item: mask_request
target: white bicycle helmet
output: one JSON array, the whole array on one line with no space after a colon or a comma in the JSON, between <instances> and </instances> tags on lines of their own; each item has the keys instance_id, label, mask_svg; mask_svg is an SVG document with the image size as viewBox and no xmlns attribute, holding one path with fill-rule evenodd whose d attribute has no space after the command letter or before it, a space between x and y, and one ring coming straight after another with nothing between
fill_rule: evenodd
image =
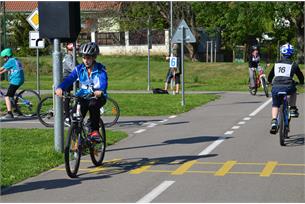
<instances>
[{"instance_id":1,"label":"white bicycle helmet","mask_svg":"<svg viewBox=\"0 0 305 204\"><path fill-rule=\"evenodd\" d=\"M100 53L99 48L97 44L93 42L88 42L90 43L86 43L80 46L79 54L80 53L82 55L96 56L97 55Z\"/></svg>"},{"instance_id":2,"label":"white bicycle helmet","mask_svg":"<svg viewBox=\"0 0 305 204\"><path fill-rule=\"evenodd\" d=\"M291 44L287 43L285 44L280 47L280 51L282 55L290 57L291 56L294 54L294 48Z\"/></svg>"}]
</instances>

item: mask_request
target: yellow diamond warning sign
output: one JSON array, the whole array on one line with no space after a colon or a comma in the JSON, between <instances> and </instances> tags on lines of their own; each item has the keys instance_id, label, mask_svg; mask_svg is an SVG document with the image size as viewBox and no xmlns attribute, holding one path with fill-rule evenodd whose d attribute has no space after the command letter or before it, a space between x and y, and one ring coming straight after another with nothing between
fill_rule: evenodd
<instances>
[{"instance_id":1,"label":"yellow diamond warning sign","mask_svg":"<svg viewBox=\"0 0 305 204\"><path fill-rule=\"evenodd\" d=\"M38 8L37 8L26 18L28 19L26 19L29 23L34 29L34 30L38 31L39 29L39 19Z\"/></svg>"}]
</instances>

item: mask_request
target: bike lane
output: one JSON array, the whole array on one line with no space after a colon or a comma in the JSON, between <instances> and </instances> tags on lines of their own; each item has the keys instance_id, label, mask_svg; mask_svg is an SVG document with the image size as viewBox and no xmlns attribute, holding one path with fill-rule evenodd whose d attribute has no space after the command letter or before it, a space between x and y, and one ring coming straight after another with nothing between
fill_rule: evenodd
<instances>
[{"instance_id":1,"label":"bike lane","mask_svg":"<svg viewBox=\"0 0 305 204\"><path fill-rule=\"evenodd\" d=\"M157 123L155 126L147 127L145 132L131 133L128 139L122 141L108 149L105 160L110 161L100 168L92 167L88 157L83 159L78 179L68 179L62 166L20 183L5 191L1 198L1 202L135 202L146 196L150 192L165 181L175 181L166 183L168 187L151 201L158 202L183 202L182 197L189 202L209 202L210 192L205 189L216 186L210 189L233 188L235 182L226 184L226 180L216 180L221 177L202 175L194 175L186 172L193 168L195 162L218 162L220 166L227 164L217 173L222 174L240 158L230 155L237 151L237 155L246 155L249 149L245 148L240 151L239 147L244 145L242 141L233 134L229 136L211 152L205 155L197 155L222 137L244 118L251 112L268 99L262 96L254 97L244 94L224 94L221 99L186 113L171 118L167 121ZM234 144L230 151L221 152L226 143ZM269 116L268 122L264 122L264 127L269 127ZM257 162L254 158L245 161ZM250 135L250 131L246 129L245 134ZM212 177L216 179L208 182ZM223 158L226 154L229 158Z\"/></svg>"}]
</instances>

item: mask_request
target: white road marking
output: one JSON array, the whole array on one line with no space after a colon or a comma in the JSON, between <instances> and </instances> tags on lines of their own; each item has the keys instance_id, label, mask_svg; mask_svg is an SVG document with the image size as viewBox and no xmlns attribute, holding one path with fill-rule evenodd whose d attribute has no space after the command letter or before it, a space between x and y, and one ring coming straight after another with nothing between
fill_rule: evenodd
<instances>
[{"instance_id":1,"label":"white road marking","mask_svg":"<svg viewBox=\"0 0 305 204\"><path fill-rule=\"evenodd\" d=\"M141 133L147 130L145 129L140 129L134 132L135 133L138 134L136 133Z\"/></svg>"},{"instance_id":2,"label":"white road marking","mask_svg":"<svg viewBox=\"0 0 305 204\"><path fill-rule=\"evenodd\" d=\"M233 130L238 129L241 127L239 126L234 126L230 129L235 129Z\"/></svg>"},{"instance_id":3,"label":"white road marking","mask_svg":"<svg viewBox=\"0 0 305 204\"><path fill-rule=\"evenodd\" d=\"M241 121L237 124L242 125L246 123L247 122L243 121Z\"/></svg>"},{"instance_id":4,"label":"white road marking","mask_svg":"<svg viewBox=\"0 0 305 204\"><path fill-rule=\"evenodd\" d=\"M230 135L234 133L234 131L228 131L223 134L227 135Z\"/></svg>"},{"instance_id":5,"label":"white road marking","mask_svg":"<svg viewBox=\"0 0 305 204\"><path fill-rule=\"evenodd\" d=\"M246 117L242 119L245 120L247 121L251 119L250 117Z\"/></svg>"},{"instance_id":6,"label":"white road marking","mask_svg":"<svg viewBox=\"0 0 305 204\"><path fill-rule=\"evenodd\" d=\"M151 124L147 126L147 127L151 128L157 125L158 124L152 123Z\"/></svg>"},{"instance_id":7,"label":"white road marking","mask_svg":"<svg viewBox=\"0 0 305 204\"><path fill-rule=\"evenodd\" d=\"M172 116L167 117L171 119L177 117L176 115L172 115Z\"/></svg>"},{"instance_id":8,"label":"white road marking","mask_svg":"<svg viewBox=\"0 0 305 204\"><path fill-rule=\"evenodd\" d=\"M198 156L207 155L211 152L220 144L227 138L225 137L219 137L218 139L211 144L201 152L197 155L200 155Z\"/></svg>"},{"instance_id":9,"label":"white road marking","mask_svg":"<svg viewBox=\"0 0 305 204\"><path fill-rule=\"evenodd\" d=\"M163 192L174 183L176 182L174 181L165 181L160 184L160 185L155 188L150 192L142 198L141 199L136 202L138 203L149 203L153 200Z\"/></svg>"},{"instance_id":10,"label":"white road marking","mask_svg":"<svg viewBox=\"0 0 305 204\"><path fill-rule=\"evenodd\" d=\"M263 104L256 109L256 110L249 114L249 116L253 117L254 116L267 106L272 100L272 98L271 98L268 100Z\"/></svg>"},{"instance_id":11,"label":"white road marking","mask_svg":"<svg viewBox=\"0 0 305 204\"><path fill-rule=\"evenodd\" d=\"M158 122L163 123L169 120L167 119L165 119L163 120Z\"/></svg>"}]
</instances>

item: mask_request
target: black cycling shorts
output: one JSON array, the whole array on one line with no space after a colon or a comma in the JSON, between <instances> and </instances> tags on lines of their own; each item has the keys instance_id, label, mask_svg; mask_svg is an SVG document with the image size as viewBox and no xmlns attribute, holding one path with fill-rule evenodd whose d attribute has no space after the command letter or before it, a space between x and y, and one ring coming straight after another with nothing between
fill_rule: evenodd
<instances>
[{"instance_id":1,"label":"black cycling shorts","mask_svg":"<svg viewBox=\"0 0 305 204\"><path fill-rule=\"evenodd\" d=\"M16 85L10 84L8 88L7 92L5 96L11 97L15 97L14 96L17 90L20 86L21 85Z\"/></svg>"}]
</instances>

